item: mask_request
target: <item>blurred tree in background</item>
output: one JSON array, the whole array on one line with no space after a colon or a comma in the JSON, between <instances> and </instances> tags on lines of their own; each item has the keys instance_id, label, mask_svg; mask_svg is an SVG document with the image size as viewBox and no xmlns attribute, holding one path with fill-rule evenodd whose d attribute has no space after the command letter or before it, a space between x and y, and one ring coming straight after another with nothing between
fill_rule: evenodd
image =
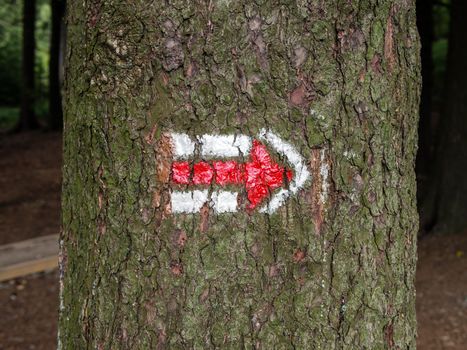
<instances>
[{"instance_id":1,"label":"blurred tree in background","mask_svg":"<svg viewBox=\"0 0 467 350\"><path fill-rule=\"evenodd\" d=\"M446 60L446 70L442 94L442 102L439 108L440 114L436 126L437 133L432 142L434 150L431 165L431 170L428 175L426 194L420 204L421 210L421 223L423 228L437 232L463 232L467 227L467 178L464 173L467 168L467 47L465 43L465 36L467 32L467 22L464 18L467 14L467 0L451 0L449 4L450 14L448 49Z\"/></svg>"},{"instance_id":2,"label":"blurred tree in background","mask_svg":"<svg viewBox=\"0 0 467 350\"><path fill-rule=\"evenodd\" d=\"M432 133L431 126L432 102L433 80L433 59L432 52L434 32L433 23L433 8L434 0L416 0L417 12L417 24L420 36L421 44L422 76L422 89L420 107L420 115L418 131L419 131L419 138L417 158L417 172L425 177L428 173L431 157L431 149ZM418 192L420 198L421 192Z\"/></svg>"},{"instance_id":3,"label":"blurred tree in background","mask_svg":"<svg viewBox=\"0 0 467 350\"><path fill-rule=\"evenodd\" d=\"M63 18L65 10L65 0L51 0L51 27L50 43L49 76L49 108L48 125L52 130L61 129L63 120L61 94L61 84L60 71L64 38L64 25Z\"/></svg>"},{"instance_id":4,"label":"blurred tree in background","mask_svg":"<svg viewBox=\"0 0 467 350\"><path fill-rule=\"evenodd\" d=\"M38 86L36 93L38 100L35 110L43 119L47 118L48 112L49 79L49 64L50 58L51 22L51 11L50 0L36 0L37 4L36 35L37 48L36 53L37 57L35 66L36 82Z\"/></svg>"},{"instance_id":5,"label":"blurred tree in background","mask_svg":"<svg viewBox=\"0 0 467 350\"><path fill-rule=\"evenodd\" d=\"M20 117L15 129L16 131L37 129L39 126L34 109L35 105L35 92L35 58L36 52L35 29L36 7L36 0L25 0L23 4L23 32L21 81L21 94Z\"/></svg>"},{"instance_id":6,"label":"blurred tree in background","mask_svg":"<svg viewBox=\"0 0 467 350\"><path fill-rule=\"evenodd\" d=\"M450 26L450 0L441 0L439 1L435 1L432 8L433 22L433 34L432 51L431 51L433 63L432 69L433 83L431 91L434 105L433 109L438 112L439 111L443 96L443 90L445 82L446 61L448 48L448 42Z\"/></svg>"},{"instance_id":7,"label":"blurred tree in background","mask_svg":"<svg viewBox=\"0 0 467 350\"><path fill-rule=\"evenodd\" d=\"M417 0L417 24L420 35L422 47L421 51L423 87L421 96L419 130L419 148L417 158L417 175L419 184L418 201L423 201L427 191L426 187L433 168L432 164L437 135L437 128L439 120L439 113L443 97L443 91L445 83L446 59L447 55L450 17L450 4L448 0L434 1L436 0Z\"/></svg>"},{"instance_id":8,"label":"blurred tree in background","mask_svg":"<svg viewBox=\"0 0 467 350\"><path fill-rule=\"evenodd\" d=\"M20 83L21 67L21 47L22 25L22 10L18 1L0 0L0 82L0 106L18 106L20 102L21 82Z\"/></svg>"},{"instance_id":9,"label":"blurred tree in background","mask_svg":"<svg viewBox=\"0 0 467 350\"><path fill-rule=\"evenodd\" d=\"M23 7L24 1L18 0L0 0L0 82L0 125L0 129L9 129L16 125L19 119L21 96L21 79L23 20ZM35 21L34 80L34 102L33 110L40 121L46 120L48 113L49 70L51 25L51 6L49 0L36 0L35 13ZM35 3L29 0L28 4Z\"/></svg>"}]
</instances>

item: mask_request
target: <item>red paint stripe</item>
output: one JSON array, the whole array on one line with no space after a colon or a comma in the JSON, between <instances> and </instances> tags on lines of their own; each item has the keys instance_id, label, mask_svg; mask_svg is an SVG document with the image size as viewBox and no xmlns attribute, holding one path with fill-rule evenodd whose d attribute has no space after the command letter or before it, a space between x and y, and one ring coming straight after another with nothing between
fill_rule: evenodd
<instances>
[{"instance_id":1,"label":"red paint stripe","mask_svg":"<svg viewBox=\"0 0 467 350\"><path fill-rule=\"evenodd\" d=\"M172 165L172 181L177 184L189 184L190 182L190 173L191 171L190 166L188 162L173 162Z\"/></svg>"},{"instance_id":2,"label":"red paint stripe","mask_svg":"<svg viewBox=\"0 0 467 350\"><path fill-rule=\"evenodd\" d=\"M247 195L250 202L249 208L253 209L269 195L269 191L282 186L284 182L285 169L281 167L271 159L266 147L258 141L254 140L250 156L251 160L250 162L246 164L246 183Z\"/></svg>"},{"instance_id":3,"label":"red paint stripe","mask_svg":"<svg viewBox=\"0 0 467 350\"><path fill-rule=\"evenodd\" d=\"M197 185L206 184L210 184L212 180L214 175L214 171L210 164L206 162L200 162L193 165L193 184Z\"/></svg>"},{"instance_id":4,"label":"red paint stripe","mask_svg":"<svg viewBox=\"0 0 467 350\"><path fill-rule=\"evenodd\" d=\"M213 165L215 172L215 182L221 186L229 184L239 184L244 183L244 165L240 164L235 161L214 161Z\"/></svg>"},{"instance_id":5,"label":"red paint stripe","mask_svg":"<svg viewBox=\"0 0 467 350\"><path fill-rule=\"evenodd\" d=\"M192 172L189 163L185 161L181 162L173 162L172 167L172 181L177 184L209 185L213 181L220 186L245 184L248 199L250 203L248 209L253 209L261 203L264 199L268 197L271 191L284 185L286 179L290 182L293 176L292 171L280 166L271 157L268 152L266 147L258 141L254 140L250 155L250 161L245 164L238 163L237 161L213 161L212 164L202 161L194 164Z\"/></svg>"}]
</instances>

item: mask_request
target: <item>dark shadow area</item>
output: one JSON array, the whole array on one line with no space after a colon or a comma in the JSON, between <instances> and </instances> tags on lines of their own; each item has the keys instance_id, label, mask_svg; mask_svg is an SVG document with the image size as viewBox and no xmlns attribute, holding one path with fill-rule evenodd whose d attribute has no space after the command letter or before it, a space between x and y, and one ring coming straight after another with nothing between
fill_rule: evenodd
<instances>
[{"instance_id":1,"label":"dark shadow area","mask_svg":"<svg viewBox=\"0 0 467 350\"><path fill-rule=\"evenodd\" d=\"M421 54L422 62L423 85L420 108L419 139L419 150L417 158L418 198L421 236L428 233L449 234L461 234L467 230L467 200L467 179L464 174L467 167L467 48L465 44L465 33L467 33L467 23L464 18L467 13L467 2L459 0L443 1L417 0L418 24L422 46Z\"/></svg>"}]
</instances>

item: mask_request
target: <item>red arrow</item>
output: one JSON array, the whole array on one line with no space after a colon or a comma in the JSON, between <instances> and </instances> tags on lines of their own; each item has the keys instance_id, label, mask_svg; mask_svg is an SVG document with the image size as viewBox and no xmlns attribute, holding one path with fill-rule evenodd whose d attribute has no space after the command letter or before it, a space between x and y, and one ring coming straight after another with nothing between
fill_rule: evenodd
<instances>
[{"instance_id":1,"label":"red arrow","mask_svg":"<svg viewBox=\"0 0 467 350\"><path fill-rule=\"evenodd\" d=\"M269 195L271 191L284 185L285 182L291 180L293 175L291 170L281 167L273 161L265 146L255 139L250 154L250 160L246 163L239 163L236 161L213 161L210 163L202 161L194 164L192 170L188 161L174 162L172 165L172 181L177 184L194 185L209 185L213 181L220 186L245 184L248 199L250 203L247 209L254 209Z\"/></svg>"}]
</instances>

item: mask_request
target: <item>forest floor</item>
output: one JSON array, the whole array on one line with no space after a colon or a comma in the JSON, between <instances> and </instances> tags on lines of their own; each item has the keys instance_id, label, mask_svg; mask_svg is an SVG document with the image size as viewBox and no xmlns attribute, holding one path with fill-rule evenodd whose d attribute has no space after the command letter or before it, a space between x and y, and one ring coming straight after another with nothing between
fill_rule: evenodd
<instances>
[{"instance_id":1,"label":"forest floor","mask_svg":"<svg viewBox=\"0 0 467 350\"><path fill-rule=\"evenodd\" d=\"M0 244L2 244L59 232L59 221L61 170L61 133L33 132L13 135L0 135ZM419 255L417 275L418 350L462 350L467 348L467 233L460 235L429 235L419 241ZM58 308L58 273L54 270L0 283L0 350L55 349Z\"/></svg>"}]
</instances>

